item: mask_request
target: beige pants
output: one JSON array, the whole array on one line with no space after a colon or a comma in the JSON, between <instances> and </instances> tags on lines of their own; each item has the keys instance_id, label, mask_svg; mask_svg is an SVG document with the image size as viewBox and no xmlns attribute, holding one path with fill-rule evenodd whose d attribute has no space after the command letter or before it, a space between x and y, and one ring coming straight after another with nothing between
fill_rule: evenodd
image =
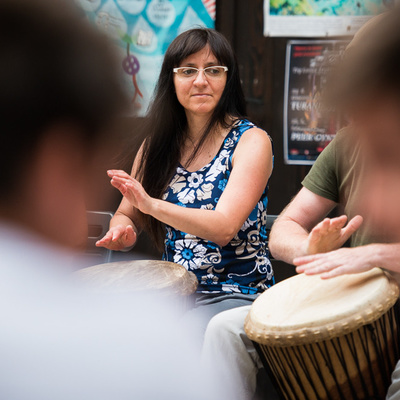
<instances>
[{"instance_id":1,"label":"beige pants","mask_svg":"<svg viewBox=\"0 0 400 400\"><path fill-rule=\"evenodd\" d=\"M210 375L219 380L223 387L229 388L231 393L234 393L234 398L242 400L252 399L256 390L256 383L257 373L262 364L251 341L247 337L244 330L244 320L249 311L251 306L244 306L223 312L213 317L208 325L205 336L202 354L202 362L207 371Z\"/></svg>"},{"instance_id":2,"label":"beige pants","mask_svg":"<svg viewBox=\"0 0 400 400\"><path fill-rule=\"evenodd\" d=\"M396 366L394 371L392 374L392 383L390 387L389 388L386 399L389 400L400 400L400 361L399 361Z\"/></svg>"}]
</instances>

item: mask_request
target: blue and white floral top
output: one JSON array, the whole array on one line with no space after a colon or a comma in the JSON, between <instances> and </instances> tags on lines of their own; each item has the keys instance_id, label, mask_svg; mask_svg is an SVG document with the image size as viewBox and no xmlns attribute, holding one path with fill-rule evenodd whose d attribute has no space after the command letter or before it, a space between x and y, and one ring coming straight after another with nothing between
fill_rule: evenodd
<instances>
[{"instance_id":1,"label":"blue and white floral top","mask_svg":"<svg viewBox=\"0 0 400 400\"><path fill-rule=\"evenodd\" d=\"M267 219L268 185L264 191L258 203L245 222L240 230L227 246L222 247L212 242L177 230L170 226L166 227L165 249L163 259L177 263L196 274L199 281L198 292L203 293L234 293L255 294L263 291L274 284L273 272L266 243L267 238L266 225ZM243 133L255 126L247 120L240 120L235 124L226 137L218 153L211 162L196 172L190 172L181 166L177 167L176 173L170 183L163 199L172 203L185 207L214 210L226 186L232 170L232 156Z\"/></svg>"}]
</instances>

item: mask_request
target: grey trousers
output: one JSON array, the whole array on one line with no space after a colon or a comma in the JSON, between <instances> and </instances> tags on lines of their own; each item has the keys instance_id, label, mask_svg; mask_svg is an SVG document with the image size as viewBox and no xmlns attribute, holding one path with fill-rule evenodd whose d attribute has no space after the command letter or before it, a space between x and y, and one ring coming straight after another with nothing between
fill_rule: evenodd
<instances>
[{"instance_id":1,"label":"grey trousers","mask_svg":"<svg viewBox=\"0 0 400 400\"><path fill-rule=\"evenodd\" d=\"M204 340L202 355L202 362L204 367L210 372L210 376L213 376L221 382L223 387L231 388L234 394L234 398L244 400L252 399L256 390L256 384L257 374L262 365L261 361L252 343L248 338L244 330L244 320L250 310L250 305L233 309L220 313L213 318L208 325Z\"/></svg>"},{"instance_id":2,"label":"grey trousers","mask_svg":"<svg viewBox=\"0 0 400 400\"><path fill-rule=\"evenodd\" d=\"M211 319L218 314L224 311L244 306L250 306L259 295L250 295L230 293L228 294L196 294L194 300L194 306L184 314L182 322L198 334L200 342L202 342L208 325Z\"/></svg>"},{"instance_id":3,"label":"grey trousers","mask_svg":"<svg viewBox=\"0 0 400 400\"><path fill-rule=\"evenodd\" d=\"M389 400L400 400L400 360L396 365L395 369L392 374L392 382L390 387L389 387L386 399Z\"/></svg>"}]
</instances>

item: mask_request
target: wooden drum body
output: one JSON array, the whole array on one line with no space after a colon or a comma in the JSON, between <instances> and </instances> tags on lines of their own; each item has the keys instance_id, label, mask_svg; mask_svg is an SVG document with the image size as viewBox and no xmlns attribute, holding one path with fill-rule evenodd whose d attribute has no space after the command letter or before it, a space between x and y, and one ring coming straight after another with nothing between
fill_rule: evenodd
<instances>
[{"instance_id":1,"label":"wooden drum body","mask_svg":"<svg viewBox=\"0 0 400 400\"><path fill-rule=\"evenodd\" d=\"M322 281L319 276L297 275L278 284L267 291L255 301L245 323L245 330L250 339L254 342L264 364L271 372L283 398L296 400L303 399L384 399L391 380L391 374L400 356L399 343L399 326L395 305L400 291L395 281L378 268L362 274L348 275Z\"/></svg>"}]
</instances>

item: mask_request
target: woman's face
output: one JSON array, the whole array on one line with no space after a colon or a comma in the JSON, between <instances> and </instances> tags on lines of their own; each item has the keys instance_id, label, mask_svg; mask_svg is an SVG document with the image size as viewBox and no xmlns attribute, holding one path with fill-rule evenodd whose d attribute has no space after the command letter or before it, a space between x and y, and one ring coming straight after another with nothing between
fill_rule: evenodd
<instances>
[{"instance_id":1,"label":"woman's face","mask_svg":"<svg viewBox=\"0 0 400 400\"><path fill-rule=\"evenodd\" d=\"M204 115L211 114L216 107L221 97L225 87L228 74L224 73L220 78L208 78L201 70L196 77L181 77L174 73L174 84L177 97L180 104L184 107L186 111L195 115ZM187 57L180 63L179 67L194 67L199 69L203 69L207 67L221 65L218 61L207 44L202 50Z\"/></svg>"}]
</instances>

